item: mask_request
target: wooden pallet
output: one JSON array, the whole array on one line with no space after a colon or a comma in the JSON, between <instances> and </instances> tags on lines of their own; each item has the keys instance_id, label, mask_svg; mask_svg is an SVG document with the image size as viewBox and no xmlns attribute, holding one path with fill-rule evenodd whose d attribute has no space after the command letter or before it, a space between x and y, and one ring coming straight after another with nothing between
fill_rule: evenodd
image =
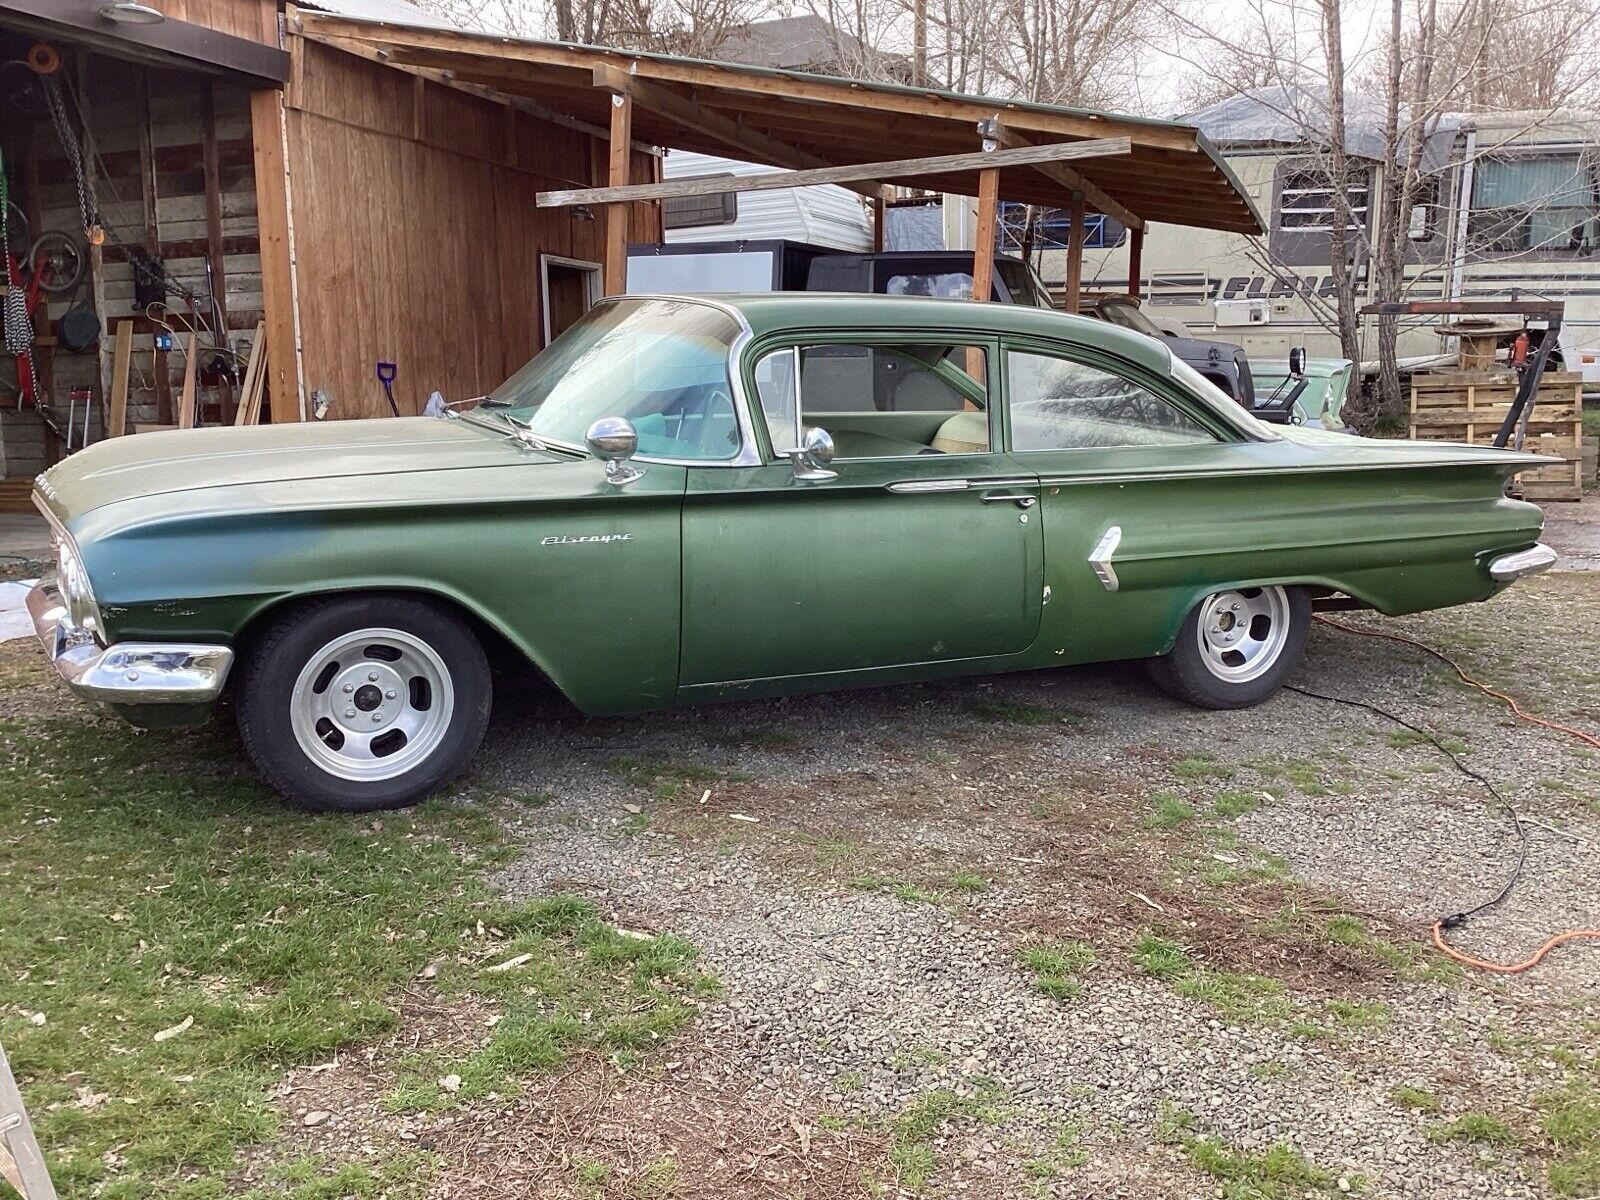
<instances>
[{"instance_id":1,"label":"wooden pallet","mask_svg":"<svg viewBox=\"0 0 1600 1200\"><path fill-rule=\"evenodd\" d=\"M1410 436L1417 439L1454 441L1480 445L1490 444L1514 401L1518 378L1508 371L1415 375L1412 382ZM1569 373L1548 373L1541 379L1522 449L1562 460L1558 463L1520 473L1514 487L1528 499L1578 501L1582 495L1582 375Z\"/></svg>"}]
</instances>

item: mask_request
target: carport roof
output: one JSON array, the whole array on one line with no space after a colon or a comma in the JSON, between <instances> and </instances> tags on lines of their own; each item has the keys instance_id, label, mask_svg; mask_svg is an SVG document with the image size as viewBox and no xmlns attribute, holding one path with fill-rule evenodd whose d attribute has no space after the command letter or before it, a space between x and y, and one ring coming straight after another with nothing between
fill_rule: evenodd
<instances>
[{"instance_id":1,"label":"carport roof","mask_svg":"<svg viewBox=\"0 0 1600 1200\"><path fill-rule=\"evenodd\" d=\"M643 52L363 20L291 8L290 28L308 38L401 65L447 72L458 82L492 88L604 128L610 119L611 93L620 81L639 87L632 121L633 137L662 146L717 155L734 155L786 167L854 164L972 152L982 147L976 123L998 117L1002 144L1018 145L1128 137L1130 154L1001 169L1000 195L1007 200L1066 207L1071 189L1084 191L1087 206L1131 223L1159 222L1251 234L1262 233L1262 223L1248 194L1201 131L1181 123L1051 105ZM968 195L978 193L978 172L879 181Z\"/></svg>"}]
</instances>

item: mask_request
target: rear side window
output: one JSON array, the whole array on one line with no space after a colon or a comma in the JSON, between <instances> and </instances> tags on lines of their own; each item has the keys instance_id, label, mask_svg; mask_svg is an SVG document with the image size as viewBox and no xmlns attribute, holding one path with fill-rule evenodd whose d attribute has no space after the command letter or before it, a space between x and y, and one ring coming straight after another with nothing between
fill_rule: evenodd
<instances>
[{"instance_id":1,"label":"rear side window","mask_svg":"<svg viewBox=\"0 0 1600 1200\"><path fill-rule=\"evenodd\" d=\"M1109 447L1202 444L1218 440L1208 429L1161 396L1121 375L1062 357L1021 351L1008 351L1006 358L1013 450L1022 451Z\"/></svg>"}]
</instances>

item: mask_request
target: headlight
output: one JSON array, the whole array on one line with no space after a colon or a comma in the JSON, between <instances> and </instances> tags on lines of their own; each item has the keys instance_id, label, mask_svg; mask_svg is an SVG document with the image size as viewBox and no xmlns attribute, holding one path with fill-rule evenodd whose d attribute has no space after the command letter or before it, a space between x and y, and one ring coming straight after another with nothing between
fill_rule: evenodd
<instances>
[{"instance_id":1,"label":"headlight","mask_svg":"<svg viewBox=\"0 0 1600 1200\"><path fill-rule=\"evenodd\" d=\"M87 572L70 538L63 535L57 538L57 585L67 606L70 619L73 625L99 638L104 634L97 604L94 597Z\"/></svg>"}]
</instances>

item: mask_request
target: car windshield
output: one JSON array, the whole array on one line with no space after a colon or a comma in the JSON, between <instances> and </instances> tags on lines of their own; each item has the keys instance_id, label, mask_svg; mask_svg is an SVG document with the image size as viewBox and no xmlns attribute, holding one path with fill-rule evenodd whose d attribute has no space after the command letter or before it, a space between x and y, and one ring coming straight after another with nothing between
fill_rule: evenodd
<instances>
[{"instance_id":1,"label":"car windshield","mask_svg":"<svg viewBox=\"0 0 1600 1200\"><path fill-rule=\"evenodd\" d=\"M636 426L639 455L691 460L721 460L736 456L741 444L729 375L729 352L742 327L726 310L708 304L674 299L626 299L598 305L486 398L485 408L507 412L524 423L535 437L580 448L593 421L606 417L624 417Z\"/></svg>"},{"instance_id":2,"label":"car windshield","mask_svg":"<svg viewBox=\"0 0 1600 1200\"><path fill-rule=\"evenodd\" d=\"M1136 305L1123 301L1102 301L1097 307L1104 320L1112 324L1149 336L1159 338L1161 334L1160 330Z\"/></svg>"}]
</instances>

